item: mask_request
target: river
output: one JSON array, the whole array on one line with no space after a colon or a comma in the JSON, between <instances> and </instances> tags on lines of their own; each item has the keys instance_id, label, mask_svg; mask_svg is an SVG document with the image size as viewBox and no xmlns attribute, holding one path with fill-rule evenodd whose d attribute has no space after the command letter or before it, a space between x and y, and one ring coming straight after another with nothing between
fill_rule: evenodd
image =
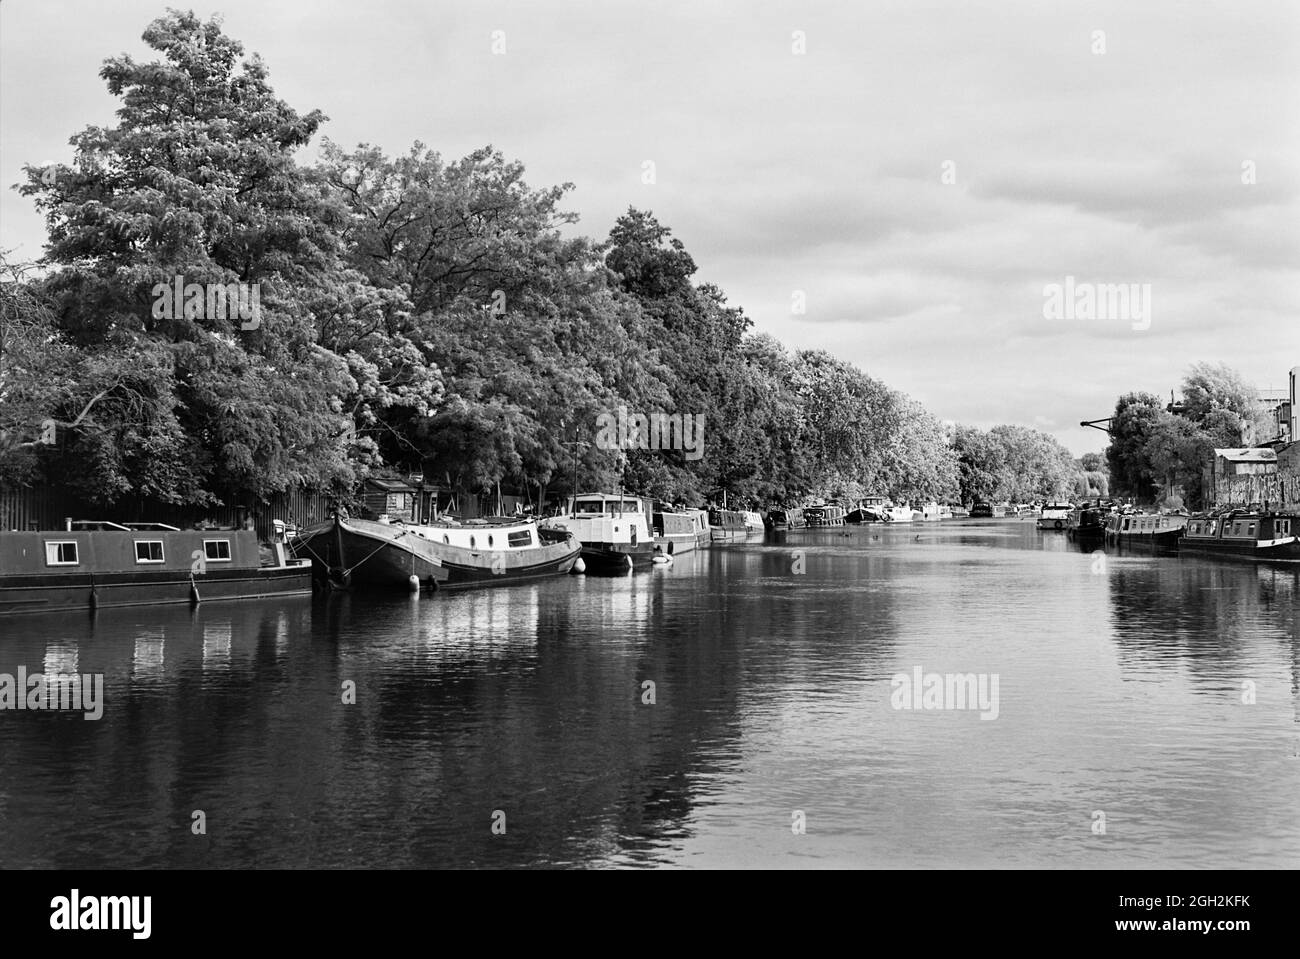
<instances>
[{"instance_id":1,"label":"river","mask_svg":"<svg viewBox=\"0 0 1300 959\"><path fill-rule=\"evenodd\" d=\"M1024 519L805 530L679 556L672 565L620 578L573 576L534 584L423 596L336 594L286 600L0 619L0 671L103 673L103 718L92 722L73 712L0 710L0 867L822 867L1260 868L1300 866L1300 571L1188 558L1093 555ZM962 703L949 683L930 704L901 680L972 676L986 697Z\"/></svg>"}]
</instances>

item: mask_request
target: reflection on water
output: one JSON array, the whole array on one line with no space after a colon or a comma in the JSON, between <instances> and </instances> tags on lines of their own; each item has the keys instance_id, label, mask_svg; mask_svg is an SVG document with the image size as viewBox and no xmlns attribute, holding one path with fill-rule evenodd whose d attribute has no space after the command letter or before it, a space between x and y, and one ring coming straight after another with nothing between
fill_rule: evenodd
<instances>
[{"instance_id":1,"label":"reflection on water","mask_svg":"<svg viewBox=\"0 0 1300 959\"><path fill-rule=\"evenodd\" d=\"M801 531L675 557L675 563L624 577L581 577L420 597L347 595L3 620L0 668L105 674L105 718L88 723L78 714L0 711L0 866L443 866L574 865L1204 867L1300 866L1300 641L1295 570L1131 554L1097 558L1059 535L1013 519ZM891 676L923 672L999 675L1001 706L994 722L964 710L897 710L891 704ZM206 814L207 835L190 832L193 811ZM806 835L790 829L796 809L806 816ZM505 813L506 834L492 834L495 811ZM1094 833L1095 812L1105 813L1106 834Z\"/></svg>"}]
</instances>

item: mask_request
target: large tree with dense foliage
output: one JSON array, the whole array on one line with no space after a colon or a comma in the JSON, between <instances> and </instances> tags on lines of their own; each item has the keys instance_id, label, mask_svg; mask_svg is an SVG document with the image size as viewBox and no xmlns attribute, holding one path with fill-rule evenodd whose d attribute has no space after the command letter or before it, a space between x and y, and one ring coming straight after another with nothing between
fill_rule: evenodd
<instances>
[{"instance_id":1,"label":"large tree with dense foliage","mask_svg":"<svg viewBox=\"0 0 1300 959\"><path fill-rule=\"evenodd\" d=\"M713 284L695 282L696 261L651 212L628 209L601 244L571 232L576 216L561 207L571 184L531 188L522 164L487 146L450 161L419 143L394 158L368 143L347 151L326 140L314 167L296 161L326 119L317 111L300 113L274 95L265 65L222 32L220 22L170 10L143 33L158 58L143 64L125 55L107 60L100 74L121 104L114 125L90 127L73 137L73 163L29 170L22 189L46 216L49 239L42 275L0 279L0 482L51 479L94 503L111 504L129 497L196 505L264 499L297 486L344 493L377 468L424 469L434 480L472 489L614 486L684 503L725 494L738 504L882 493L904 500L948 498L969 470L939 424L919 404L824 351L789 352L771 337L750 332L750 319ZM600 417L622 413L703 417L703 456L680 449L625 449L600 441ZM257 320L167 302L177 283L259 290Z\"/></svg>"},{"instance_id":2,"label":"large tree with dense foliage","mask_svg":"<svg viewBox=\"0 0 1300 959\"><path fill-rule=\"evenodd\" d=\"M1203 482L1216 448L1235 448L1272 437L1267 415L1258 402L1256 391L1240 373L1222 364L1196 363L1190 367L1181 385L1182 399L1166 408L1156 397L1146 393L1129 393L1119 399L1111 423L1111 442L1105 453L1115 493L1145 501L1178 499L1178 503L1201 509L1210 500Z\"/></svg>"},{"instance_id":3,"label":"large tree with dense foliage","mask_svg":"<svg viewBox=\"0 0 1300 959\"><path fill-rule=\"evenodd\" d=\"M1110 442L1106 450L1106 459L1113 495L1148 500L1154 494L1153 470L1147 450L1147 442L1165 412L1163 404L1155 395L1139 392L1126 394L1118 399L1110 424Z\"/></svg>"},{"instance_id":4,"label":"large tree with dense foliage","mask_svg":"<svg viewBox=\"0 0 1300 959\"><path fill-rule=\"evenodd\" d=\"M1075 490L1079 471L1069 451L1048 434L1020 425L998 425L986 432L967 426L958 426L953 433L953 445L957 455L961 492L964 502L1021 502L1062 498Z\"/></svg>"},{"instance_id":5,"label":"large tree with dense foliage","mask_svg":"<svg viewBox=\"0 0 1300 959\"><path fill-rule=\"evenodd\" d=\"M65 338L105 364L128 357L138 374L134 388L118 384L60 447L60 468L89 500L112 501L128 491L195 504L240 495L265 496L297 484L347 486L357 477L349 446L370 407L395 401L421 404L429 383L420 381L415 395L400 396L366 375L387 365L387 358L368 366L362 352L343 356L322 347L317 334L323 315L373 314L399 308L343 269L341 244L326 192L294 164L293 153L308 142L324 118L316 111L302 115L274 96L259 58L240 62L241 44L222 33L219 22L173 11L149 25L143 38L162 58L143 64L126 55L107 60L100 74L122 103L112 127L90 127L73 137L74 164L29 171L24 189L45 213L50 234L45 262L54 268L42 284ZM158 309L160 291L169 291L179 276L184 284L244 284L261 290L259 326L248 331L237 318Z\"/></svg>"}]
</instances>

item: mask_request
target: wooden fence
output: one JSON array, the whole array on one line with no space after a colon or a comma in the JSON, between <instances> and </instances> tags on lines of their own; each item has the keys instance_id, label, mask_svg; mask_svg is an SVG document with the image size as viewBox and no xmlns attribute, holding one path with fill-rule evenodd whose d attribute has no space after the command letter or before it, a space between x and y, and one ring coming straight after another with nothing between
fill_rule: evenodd
<instances>
[{"instance_id":1,"label":"wooden fence","mask_svg":"<svg viewBox=\"0 0 1300 959\"><path fill-rule=\"evenodd\" d=\"M72 496L42 486L0 489L0 530L62 530L68 519L78 520L99 519L122 523L133 522L157 522L188 529L201 522L223 527L241 527L248 518L252 519L260 540L269 541L273 535L273 523L276 519L303 526L326 519L331 515L333 499L325 494L303 491L275 495L270 502L201 507L161 503L140 497L127 498L110 508L92 506Z\"/></svg>"}]
</instances>

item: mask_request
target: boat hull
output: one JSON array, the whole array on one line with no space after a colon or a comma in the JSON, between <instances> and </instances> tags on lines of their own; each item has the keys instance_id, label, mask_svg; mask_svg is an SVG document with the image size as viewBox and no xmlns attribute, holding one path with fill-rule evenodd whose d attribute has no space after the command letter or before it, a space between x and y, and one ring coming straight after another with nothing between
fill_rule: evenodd
<instances>
[{"instance_id":1,"label":"boat hull","mask_svg":"<svg viewBox=\"0 0 1300 959\"><path fill-rule=\"evenodd\" d=\"M1277 563L1300 563L1300 542L1293 540L1291 542L1262 546L1252 542L1239 543L1208 539L1202 540L1185 537L1178 542L1179 554L1206 556L1212 558Z\"/></svg>"},{"instance_id":2,"label":"boat hull","mask_svg":"<svg viewBox=\"0 0 1300 959\"><path fill-rule=\"evenodd\" d=\"M685 554L694 551L697 547L697 540L694 533L675 533L654 537L654 545L662 554L672 556Z\"/></svg>"},{"instance_id":3,"label":"boat hull","mask_svg":"<svg viewBox=\"0 0 1300 959\"><path fill-rule=\"evenodd\" d=\"M634 546L627 544L582 544L581 555L588 573L603 574L619 574L631 571L650 569L653 565L654 548L652 543L644 543Z\"/></svg>"},{"instance_id":4,"label":"boat hull","mask_svg":"<svg viewBox=\"0 0 1300 959\"><path fill-rule=\"evenodd\" d=\"M176 571L154 571L49 575L0 575L0 615L15 613L85 611L101 608L165 605L266 598L310 594L312 590L312 565L246 569L208 569L205 573L192 575Z\"/></svg>"},{"instance_id":5,"label":"boat hull","mask_svg":"<svg viewBox=\"0 0 1300 959\"><path fill-rule=\"evenodd\" d=\"M789 510L770 510L767 516L767 522L771 529L778 531L786 531L807 528L802 509L791 509Z\"/></svg>"},{"instance_id":6,"label":"boat hull","mask_svg":"<svg viewBox=\"0 0 1300 959\"><path fill-rule=\"evenodd\" d=\"M415 575L421 588L456 588L503 585L569 573L581 552L581 546L572 537L550 538L539 532L539 545L527 549L509 550L475 549L438 542L427 537L437 532L435 527L401 527L361 520L348 520L322 525L307 531L294 542L297 555L310 555L321 569L321 576L329 576L336 585L364 585L385 588L411 589L410 578Z\"/></svg>"}]
</instances>

